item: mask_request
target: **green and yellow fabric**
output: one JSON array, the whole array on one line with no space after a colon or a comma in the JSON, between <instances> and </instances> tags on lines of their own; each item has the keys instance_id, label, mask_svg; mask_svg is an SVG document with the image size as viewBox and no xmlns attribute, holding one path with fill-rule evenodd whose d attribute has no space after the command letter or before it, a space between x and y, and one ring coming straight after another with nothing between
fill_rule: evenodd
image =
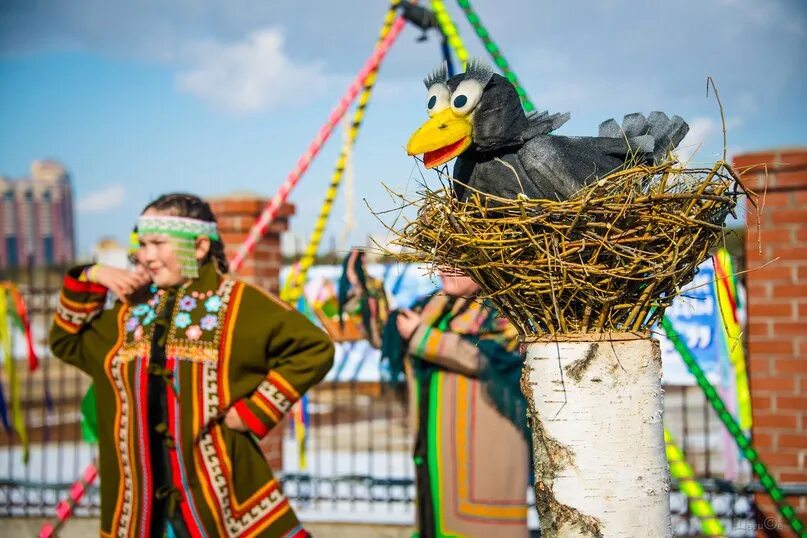
<instances>
[{"instance_id":1,"label":"green and yellow fabric","mask_svg":"<svg viewBox=\"0 0 807 538\"><path fill-rule=\"evenodd\" d=\"M150 457L150 437L155 429L166 439L171 505L191 536L306 536L267 464L254 438L263 436L279 422L299 396L325 376L333 361L333 347L326 334L273 296L256 287L218 274L212 262L199 267L199 277L176 289L150 289L141 300L129 305L107 299L104 286L79 280L83 267L72 269L65 278L49 340L54 355L86 372L93 378L96 401L101 478L101 536L149 536L154 503L152 496L157 464ZM151 375L163 378L167 388L161 396L167 422L153 425L149 419ZM221 420L230 408L236 409L252 434L230 430ZM159 365L150 360L155 353L165 357Z\"/></svg>"}]
</instances>

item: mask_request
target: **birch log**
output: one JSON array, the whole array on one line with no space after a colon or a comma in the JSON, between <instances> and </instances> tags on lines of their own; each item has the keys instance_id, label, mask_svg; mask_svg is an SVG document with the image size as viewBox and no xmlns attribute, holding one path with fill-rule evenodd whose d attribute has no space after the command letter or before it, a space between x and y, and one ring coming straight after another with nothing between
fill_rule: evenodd
<instances>
[{"instance_id":1,"label":"birch log","mask_svg":"<svg viewBox=\"0 0 807 538\"><path fill-rule=\"evenodd\" d=\"M536 502L543 535L547 538L588 537L671 537L669 502L669 475L666 461L662 419L661 356L658 342L638 333L604 333L599 335L565 336L553 341L533 341L527 344L522 389L528 401L533 439Z\"/></svg>"}]
</instances>

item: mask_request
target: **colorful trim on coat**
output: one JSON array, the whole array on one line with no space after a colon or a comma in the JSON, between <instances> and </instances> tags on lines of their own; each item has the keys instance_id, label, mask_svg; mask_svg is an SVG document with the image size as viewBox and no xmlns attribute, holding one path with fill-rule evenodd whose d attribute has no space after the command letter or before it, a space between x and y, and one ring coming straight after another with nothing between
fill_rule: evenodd
<instances>
[{"instance_id":1,"label":"colorful trim on coat","mask_svg":"<svg viewBox=\"0 0 807 538\"><path fill-rule=\"evenodd\" d=\"M243 503L239 503L235 496L232 486L232 465L227 455L222 436L221 429L218 425L201 437L196 452L197 468L205 495L215 515L217 525L223 536L250 536L259 533L290 510L290 505L280 490L276 481L272 480ZM219 408L218 377L219 373L213 365L206 363L197 366L199 373L196 381L200 387L194 387L194 393L198 395L201 424L206 424L216 418Z\"/></svg>"}]
</instances>

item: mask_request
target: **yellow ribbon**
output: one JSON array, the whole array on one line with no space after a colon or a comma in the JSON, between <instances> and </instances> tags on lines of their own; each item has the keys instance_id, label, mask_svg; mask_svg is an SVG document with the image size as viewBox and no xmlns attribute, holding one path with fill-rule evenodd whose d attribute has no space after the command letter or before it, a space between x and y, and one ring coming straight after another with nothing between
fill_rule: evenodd
<instances>
[{"instance_id":1,"label":"yellow ribbon","mask_svg":"<svg viewBox=\"0 0 807 538\"><path fill-rule=\"evenodd\" d=\"M702 486L695 478L693 470L686 460L682 451L675 443L673 437L665 427L664 432L667 459L669 464L671 476L678 480L680 490L688 499L692 514L699 518L702 532L706 536L725 536L725 530L721 522L716 516L713 508L705 494Z\"/></svg>"},{"instance_id":2,"label":"yellow ribbon","mask_svg":"<svg viewBox=\"0 0 807 538\"><path fill-rule=\"evenodd\" d=\"M728 349L729 361L733 368L738 408L738 421L743 431L750 431L752 424L752 412L751 399L742 336L742 328L738 322L736 309L737 295L733 280L734 274L733 267L729 253L725 248L721 248L715 255L714 261L716 273L715 283L715 292L717 299L721 330Z\"/></svg>"},{"instance_id":3,"label":"yellow ribbon","mask_svg":"<svg viewBox=\"0 0 807 538\"><path fill-rule=\"evenodd\" d=\"M12 330L10 326L8 313L9 301L8 291L5 286L0 286L0 344L2 348L9 388L9 397L11 412L11 422L20 439L23 450L23 463L27 464L29 456L29 443L20 398L20 387L13 352Z\"/></svg>"},{"instance_id":4,"label":"yellow ribbon","mask_svg":"<svg viewBox=\"0 0 807 538\"><path fill-rule=\"evenodd\" d=\"M441 31L454 51L464 71L468 58L468 53L460 36L457 29L442 0L431 0L431 7L434 12Z\"/></svg>"},{"instance_id":5,"label":"yellow ribbon","mask_svg":"<svg viewBox=\"0 0 807 538\"><path fill-rule=\"evenodd\" d=\"M302 293L307 277L308 271L313 264L343 176L350 150L356 139L377 77L377 67L366 80L355 111L347 136L333 172L331 182L327 190L326 195L308 245L299 263L299 267L296 273L290 273L281 296L288 303L294 305ZM392 0L379 36L377 45L381 43L389 33L397 14L397 7L401 0Z\"/></svg>"}]
</instances>

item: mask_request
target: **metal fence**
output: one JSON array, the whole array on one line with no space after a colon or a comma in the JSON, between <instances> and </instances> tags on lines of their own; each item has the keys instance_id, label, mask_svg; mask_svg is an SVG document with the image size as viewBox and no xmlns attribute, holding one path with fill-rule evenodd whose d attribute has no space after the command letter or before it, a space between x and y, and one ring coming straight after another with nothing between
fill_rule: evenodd
<instances>
[{"instance_id":1,"label":"metal fence","mask_svg":"<svg viewBox=\"0 0 807 538\"><path fill-rule=\"evenodd\" d=\"M283 467L279 472L286 492L305 521L359 521L369 523L411 524L414 519L414 487L405 388L394 389L382 383L332 379L312 389L308 395L309 422L305 452L301 452L287 421L282 433ZM0 431L0 516L53 516L56 502L65 497L70 486L96 455L96 448L81 441L79 404L90 381L84 374L52 357L47 349L46 337L60 289L62 268L0 274L0 280L13 280L26 298L40 360L40 369L29 374L25 360L18 361L23 409L31 446L30 460L24 465L18 437ZM667 386L665 394L665 423L683 450L731 536L753 536L757 527L753 495L754 489L748 469L726 460L722 426L696 386ZM688 501L675 487L671 500L674 531L679 537L699 534L698 521L690 514ZM77 508L77 515L93 516L99 513L98 489L94 487ZM0 376L4 387L9 383L4 371Z\"/></svg>"}]
</instances>

